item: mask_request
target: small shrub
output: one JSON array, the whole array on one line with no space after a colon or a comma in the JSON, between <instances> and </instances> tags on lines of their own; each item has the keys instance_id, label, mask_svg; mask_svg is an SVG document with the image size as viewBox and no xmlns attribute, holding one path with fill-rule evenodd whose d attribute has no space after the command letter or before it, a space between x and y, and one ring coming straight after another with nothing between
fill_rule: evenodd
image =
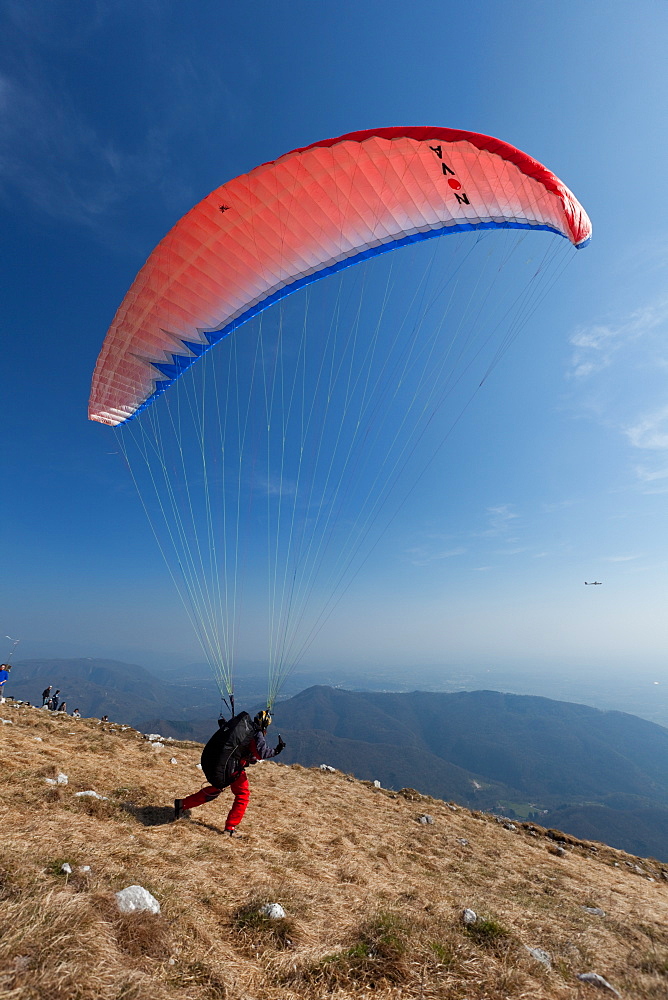
<instances>
[{"instance_id":1,"label":"small shrub","mask_svg":"<svg viewBox=\"0 0 668 1000\"><path fill-rule=\"evenodd\" d=\"M294 921L287 917L279 919L271 918L260 912L261 907L267 903L267 898L253 897L249 902L238 909L233 915L233 924L242 935L247 945L251 945L256 951L259 947L280 949L293 947L297 936L297 929Z\"/></svg>"},{"instance_id":2,"label":"small shrub","mask_svg":"<svg viewBox=\"0 0 668 1000\"><path fill-rule=\"evenodd\" d=\"M407 958L412 930L402 919L391 913L379 913L363 923L359 929L357 939L346 949L324 957L321 962L305 971L304 978L312 982L319 982L330 987L344 987L351 982L373 988L380 982L398 984L406 982L410 975Z\"/></svg>"},{"instance_id":3,"label":"small shrub","mask_svg":"<svg viewBox=\"0 0 668 1000\"><path fill-rule=\"evenodd\" d=\"M509 943L511 935L508 929L498 921L492 918L476 919L475 923L468 925L466 929L468 936L481 946L493 949L498 949Z\"/></svg>"},{"instance_id":4,"label":"small shrub","mask_svg":"<svg viewBox=\"0 0 668 1000\"><path fill-rule=\"evenodd\" d=\"M454 965L456 957L455 950L451 945L442 943L438 941L429 941L429 947L440 965L448 969Z\"/></svg>"}]
</instances>

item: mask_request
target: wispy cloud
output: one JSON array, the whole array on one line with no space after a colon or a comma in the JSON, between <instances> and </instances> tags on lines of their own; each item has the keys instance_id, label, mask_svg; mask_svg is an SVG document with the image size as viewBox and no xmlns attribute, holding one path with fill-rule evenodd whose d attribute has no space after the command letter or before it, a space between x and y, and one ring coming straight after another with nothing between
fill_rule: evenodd
<instances>
[{"instance_id":1,"label":"wispy cloud","mask_svg":"<svg viewBox=\"0 0 668 1000\"><path fill-rule=\"evenodd\" d=\"M548 514L557 512L571 507L575 505L577 501L573 499L564 499L566 500L542 504L541 508L543 512Z\"/></svg>"},{"instance_id":2,"label":"wispy cloud","mask_svg":"<svg viewBox=\"0 0 668 1000\"><path fill-rule=\"evenodd\" d=\"M579 327L571 337L571 343L574 349L569 372L570 376L577 379L585 379L611 366L616 356L620 351L636 341L652 333L668 321L668 298L663 298L634 311L617 323L603 324L593 324L587 327ZM666 355L664 350L661 360L664 365Z\"/></svg>"},{"instance_id":3,"label":"wispy cloud","mask_svg":"<svg viewBox=\"0 0 668 1000\"><path fill-rule=\"evenodd\" d=\"M639 555L620 555L616 556L603 557L603 562L619 563L628 562L636 560L642 557Z\"/></svg>"},{"instance_id":4,"label":"wispy cloud","mask_svg":"<svg viewBox=\"0 0 668 1000\"><path fill-rule=\"evenodd\" d=\"M666 453L668 449L668 405L662 405L653 411L645 414L624 429L624 434L631 445L644 452L645 459L633 467L637 481L643 493L656 495L668 493L668 466Z\"/></svg>"},{"instance_id":5,"label":"wispy cloud","mask_svg":"<svg viewBox=\"0 0 668 1000\"><path fill-rule=\"evenodd\" d=\"M668 467L665 463L665 457L661 455L657 457L654 468L649 462L635 466L634 471L644 493L649 494L663 494L668 493Z\"/></svg>"},{"instance_id":6,"label":"wispy cloud","mask_svg":"<svg viewBox=\"0 0 668 1000\"><path fill-rule=\"evenodd\" d=\"M483 535L504 535L509 529L511 525L519 516L512 508L512 505L506 504L487 507L486 512L488 524L487 530L482 532Z\"/></svg>"},{"instance_id":7,"label":"wispy cloud","mask_svg":"<svg viewBox=\"0 0 668 1000\"><path fill-rule=\"evenodd\" d=\"M668 404L642 416L634 425L625 428L625 433L632 446L642 449L655 450L668 450Z\"/></svg>"},{"instance_id":8,"label":"wispy cloud","mask_svg":"<svg viewBox=\"0 0 668 1000\"><path fill-rule=\"evenodd\" d=\"M426 546L420 546L408 550L408 555L411 563L416 566L421 566L463 555L467 550L463 547L459 547L447 549L435 549L431 550Z\"/></svg>"}]
</instances>

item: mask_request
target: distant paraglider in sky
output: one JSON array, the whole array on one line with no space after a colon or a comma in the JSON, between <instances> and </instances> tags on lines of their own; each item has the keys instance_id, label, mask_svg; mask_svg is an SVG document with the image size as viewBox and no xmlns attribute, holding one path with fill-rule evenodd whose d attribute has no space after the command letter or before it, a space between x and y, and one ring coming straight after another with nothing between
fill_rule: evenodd
<instances>
[{"instance_id":1,"label":"distant paraglider in sky","mask_svg":"<svg viewBox=\"0 0 668 1000\"><path fill-rule=\"evenodd\" d=\"M572 248L586 245L592 232L586 213L566 186L536 160L498 139L464 131L427 127L383 129L353 133L294 150L222 185L189 211L156 247L121 303L103 344L94 373L89 418L114 427L157 540L223 695L233 693L233 669L240 650L261 639L269 666L269 706L286 675L305 654L381 538L417 491L443 444L481 386L570 260Z\"/></svg>"},{"instance_id":2,"label":"distant paraglider in sky","mask_svg":"<svg viewBox=\"0 0 668 1000\"><path fill-rule=\"evenodd\" d=\"M21 641L21 639L15 639L5 634L5 638L9 640L12 644L11 650L7 657L7 662L9 662L14 654L18 645Z\"/></svg>"},{"instance_id":3,"label":"distant paraglider in sky","mask_svg":"<svg viewBox=\"0 0 668 1000\"><path fill-rule=\"evenodd\" d=\"M602 581L585 581L585 585L597 586L602 585Z\"/></svg>"}]
</instances>

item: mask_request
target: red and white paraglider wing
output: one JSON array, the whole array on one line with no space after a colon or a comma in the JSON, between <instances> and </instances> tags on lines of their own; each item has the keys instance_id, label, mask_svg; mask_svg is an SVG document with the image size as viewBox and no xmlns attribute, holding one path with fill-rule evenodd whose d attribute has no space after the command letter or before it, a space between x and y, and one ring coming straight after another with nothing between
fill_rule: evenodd
<instances>
[{"instance_id":1,"label":"red and white paraglider wing","mask_svg":"<svg viewBox=\"0 0 668 1000\"><path fill-rule=\"evenodd\" d=\"M384 129L354 133L292 151L220 186L185 215L155 249L126 295L107 334L95 369L89 405L89 418L111 425L121 424L151 402L208 349L247 320L294 290L351 264L416 241L464 230L495 227L541 229L558 233L579 247L589 240L592 228L584 209L557 177L526 154L496 139L474 133L428 127Z\"/></svg>"}]
</instances>

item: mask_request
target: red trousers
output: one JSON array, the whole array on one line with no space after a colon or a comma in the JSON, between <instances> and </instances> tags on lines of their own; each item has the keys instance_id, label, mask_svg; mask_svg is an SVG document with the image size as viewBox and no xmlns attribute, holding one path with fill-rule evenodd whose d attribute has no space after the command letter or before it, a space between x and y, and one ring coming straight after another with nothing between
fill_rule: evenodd
<instances>
[{"instance_id":1,"label":"red trousers","mask_svg":"<svg viewBox=\"0 0 668 1000\"><path fill-rule=\"evenodd\" d=\"M226 831L234 830L242 820L250 799L250 789L246 773L242 771L229 786L235 797L233 803L226 820L225 827ZM182 808L187 810L213 800L219 796L222 790L211 786L207 786L183 800Z\"/></svg>"}]
</instances>

